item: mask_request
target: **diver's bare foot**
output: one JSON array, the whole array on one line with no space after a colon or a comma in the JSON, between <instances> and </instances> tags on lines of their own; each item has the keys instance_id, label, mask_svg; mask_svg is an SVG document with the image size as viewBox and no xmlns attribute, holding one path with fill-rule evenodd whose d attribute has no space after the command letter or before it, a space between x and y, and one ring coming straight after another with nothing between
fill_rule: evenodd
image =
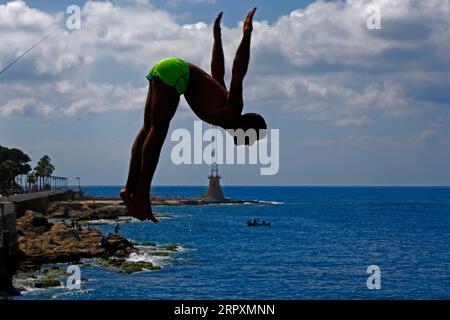
<instances>
[{"instance_id":1,"label":"diver's bare foot","mask_svg":"<svg viewBox=\"0 0 450 320\"><path fill-rule=\"evenodd\" d=\"M135 218L136 218L142 221L144 218L141 214L139 208L132 198L131 197L131 196L126 189L127 188L121 189L120 196L124 203L129 214Z\"/></svg>"},{"instance_id":2,"label":"diver's bare foot","mask_svg":"<svg viewBox=\"0 0 450 320\"><path fill-rule=\"evenodd\" d=\"M155 223L159 222L158 221L155 217L152 212L150 198L149 196L141 196L137 194L136 195L132 195L131 198L133 201L137 206L139 210L139 217L140 215L142 221L149 220Z\"/></svg>"},{"instance_id":3,"label":"diver's bare foot","mask_svg":"<svg viewBox=\"0 0 450 320\"><path fill-rule=\"evenodd\" d=\"M243 27L243 31L244 33L248 32L252 32L253 30L253 25L252 23L254 15L257 9L255 6L248 14L244 23Z\"/></svg>"}]
</instances>

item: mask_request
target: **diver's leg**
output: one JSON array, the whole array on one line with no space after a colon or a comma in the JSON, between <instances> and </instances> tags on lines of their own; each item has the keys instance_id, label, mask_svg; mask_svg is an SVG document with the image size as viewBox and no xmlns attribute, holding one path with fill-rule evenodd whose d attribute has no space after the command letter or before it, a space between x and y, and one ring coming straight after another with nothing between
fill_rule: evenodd
<instances>
[{"instance_id":1,"label":"diver's leg","mask_svg":"<svg viewBox=\"0 0 450 320\"><path fill-rule=\"evenodd\" d=\"M212 77L222 85L226 90L226 86L224 81L225 69L225 64L223 48L222 43L221 33L221 29L220 25L223 12L220 12L215 21L213 30L214 38L214 42L212 55L211 68Z\"/></svg>"},{"instance_id":2,"label":"diver's leg","mask_svg":"<svg viewBox=\"0 0 450 320\"><path fill-rule=\"evenodd\" d=\"M174 88L167 86L157 79L153 79L152 85L154 88L151 105L151 127L143 145L142 152L142 157L140 171L137 188L131 197L140 210L140 215L145 219L149 219L154 222L158 222L152 213L150 198L150 191L151 183L160 155L161 150L168 131L170 122L177 108L180 98L178 94Z\"/></svg>"},{"instance_id":3,"label":"diver's leg","mask_svg":"<svg viewBox=\"0 0 450 320\"><path fill-rule=\"evenodd\" d=\"M134 204L130 197L135 191L137 187L140 171L141 166L142 150L143 145L148 134L150 130L151 122L151 111L152 91L152 87L150 83L148 91L145 107L144 119L144 123L142 128L138 134L133 144L131 154L128 176L125 188L121 190L120 195L121 198L125 204L129 213L137 218L144 218L139 216L139 210Z\"/></svg>"},{"instance_id":4,"label":"diver's leg","mask_svg":"<svg viewBox=\"0 0 450 320\"><path fill-rule=\"evenodd\" d=\"M243 32L243 37L239 47L236 54L233 64L232 74L232 78L229 92L227 100L227 105L235 108L235 112L242 113L243 107L243 80L247 72L250 58L250 54L251 34L253 30L252 20L256 10L256 7L248 14L244 23Z\"/></svg>"}]
</instances>

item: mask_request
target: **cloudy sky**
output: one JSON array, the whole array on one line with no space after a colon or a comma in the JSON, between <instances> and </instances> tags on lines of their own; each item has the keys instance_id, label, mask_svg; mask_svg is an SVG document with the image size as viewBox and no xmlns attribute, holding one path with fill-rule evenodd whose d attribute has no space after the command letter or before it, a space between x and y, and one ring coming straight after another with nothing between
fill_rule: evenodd
<instances>
[{"instance_id":1,"label":"cloudy sky","mask_svg":"<svg viewBox=\"0 0 450 320\"><path fill-rule=\"evenodd\" d=\"M222 166L223 184L235 185L450 185L450 5L448 0L364 0L330 1L292 0L278 1L198 0L58 1L22 1L0 2L0 70L53 29L52 35L22 60L0 76L0 145L22 148L35 160L47 152L54 161L59 175L71 177L81 176L83 184L122 184L126 177L131 144L142 123L143 110L148 84L145 76L154 63L165 57L178 56L209 70L212 41L211 25L218 11L224 11L223 35L228 81L234 53L240 40L242 19L255 4L259 8L255 20L251 63L245 83L245 111L263 113L270 127L280 129L280 172L274 176L259 176L259 166ZM205 165L177 166L170 161L170 151L175 143L166 140L154 183L161 185L206 185L209 168ZM171 126L171 131L178 128L192 129L195 117L183 100ZM73 4L81 7L81 30L66 29L66 7ZM367 28L368 8L377 4L381 10L381 30Z\"/></svg>"}]
</instances>

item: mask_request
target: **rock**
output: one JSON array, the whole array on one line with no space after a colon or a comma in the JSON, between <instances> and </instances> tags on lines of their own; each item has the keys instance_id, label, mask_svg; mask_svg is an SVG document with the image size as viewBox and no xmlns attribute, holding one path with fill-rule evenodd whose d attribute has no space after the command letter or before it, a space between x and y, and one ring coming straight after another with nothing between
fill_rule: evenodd
<instances>
[{"instance_id":1,"label":"rock","mask_svg":"<svg viewBox=\"0 0 450 320\"><path fill-rule=\"evenodd\" d=\"M154 246L158 245L154 242L146 242L142 243L142 246Z\"/></svg>"},{"instance_id":2,"label":"rock","mask_svg":"<svg viewBox=\"0 0 450 320\"><path fill-rule=\"evenodd\" d=\"M60 281L55 278L51 277L46 277L42 279L35 282L34 285L37 288L42 288L57 287L61 285Z\"/></svg>"},{"instance_id":3,"label":"rock","mask_svg":"<svg viewBox=\"0 0 450 320\"><path fill-rule=\"evenodd\" d=\"M96 209L89 212L90 216L89 220L110 219L116 219L119 217L123 216L127 216L128 214L125 208L119 207L104 206Z\"/></svg>"},{"instance_id":4,"label":"rock","mask_svg":"<svg viewBox=\"0 0 450 320\"><path fill-rule=\"evenodd\" d=\"M167 252L161 251L154 251L150 253L152 254L150 255L157 256L161 256L163 257L171 255Z\"/></svg>"},{"instance_id":5,"label":"rock","mask_svg":"<svg viewBox=\"0 0 450 320\"><path fill-rule=\"evenodd\" d=\"M159 270L161 266L153 265L152 263L148 262L136 262L132 263L130 262L126 262L120 267L120 271L119 272L131 274L132 273L140 272L146 270L152 271L153 270Z\"/></svg>"},{"instance_id":6,"label":"rock","mask_svg":"<svg viewBox=\"0 0 450 320\"><path fill-rule=\"evenodd\" d=\"M56 266L54 266L48 269L43 269L42 272L46 277L54 278L58 276L67 276L67 272L64 270Z\"/></svg>"},{"instance_id":7,"label":"rock","mask_svg":"<svg viewBox=\"0 0 450 320\"><path fill-rule=\"evenodd\" d=\"M102 239L102 233L96 229L81 229L80 231L70 228L70 226L63 222L57 222L51 225L41 214L31 211L27 211L23 217L17 220L17 225L19 237L19 247L23 254L21 264L21 269L33 269L42 264L64 262L76 263L82 258L94 258L114 256L124 257L135 250L133 246L128 240L117 234L111 234Z\"/></svg>"},{"instance_id":8,"label":"rock","mask_svg":"<svg viewBox=\"0 0 450 320\"><path fill-rule=\"evenodd\" d=\"M62 201L60 202L54 202L50 204L47 210L47 216L54 218L62 218L62 217L80 220L88 220L111 219L116 219L119 217L129 215L124 207L117 207L109 205L93 203L85 203L78 201Z\"/></svg>"},{"instance_id":9,"label":"rock","mask_svg":"<svg viewBox=\"0 0 450 320\"><path fill-rule=\"evenodd\" d=\"M26 233L36 235L42 234L46 232L51 228L52 224L50 224L46 218L40 213L29 210L27 210L24 216L17 220L17 228L19 235Z\"/></svg>"},{"instance_id":10,"label":"rock","mask_svg":"<svg viewBox=\"0 0 450 320\"><path fill-rule=\"evenodd\" d=\"M58 201L50 203L47 209L47 213L48 215L52 215L55 213L62 213L66 215L70 210L81 211L88 209L85 204L77 201Z\"/></svg>"},{"instance_id":11,"label":"rock","mask_svg":"<svg viewBox=\"0 0 450 320\"><path fill-rule=\"evenodd\" d=\"M167 244L169 245L164 245L163 248L169 251L177 251L178 246L175 244Z\"/></svg>"},{"instance_id":12,"label":"rock","mask_svg":"<svg viewBox=\"0 0 450 320\"><path fill-rule=\"evenodd\" d=\"M118 268L122 266L125 262L125 259L109 258L103 265L106 267L110 267Z\"/></svg>"},{"instance_id":13,"label":"rock","mask_svg":"<svg viewBox=\"0 0 450 320\"><path fill-rule=\"evenodd\" d=\"M117 234L112 234L111 232L105 239L105 243L104 248L108 251L109 255L113 255L119 257L123 257L128 256L131 252L135 251L135 250L132 244L125 238Z\"/></svg>"},{"instance_id":14,"label":"rock","mask_svg":"<svg viewBox=\"0 0 450 320\"><path fill-rule=\"evenodd\" d=\"M151 271L158 270L162 267L155 265L150 262L130 262L123 259L111 258L103 263L103 267L107 268L111 268L116 270L121 273L127 273L129 274L139 272L146 270Z\"/></svg>"}]
</instances>

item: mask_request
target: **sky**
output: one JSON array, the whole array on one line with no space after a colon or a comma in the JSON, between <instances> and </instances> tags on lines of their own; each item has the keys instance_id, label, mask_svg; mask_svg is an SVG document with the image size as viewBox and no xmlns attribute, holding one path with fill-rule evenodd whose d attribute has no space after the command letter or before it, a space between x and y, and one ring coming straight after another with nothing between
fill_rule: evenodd
<instances>
[{"instance_id":1,"label":"sky","mask_svg":"<svg viewBox=\"0 0 450 320\"><path fill-rule=\"evenodd\" d=\"M450 185L450 5L448 0L414 0L280 1L196 0L48 1L0 1L0 70L53 29L52 35L18 63L0 76L0 145L23 149L35 162L46 153L53 159L57 175L66 176L74 183L78 175L84 185L121 185L125 182L132 143L143 122L143 112L148 84L145 75L158 60L171 56L181 57L209 71L212 45L212 23L218 12L224 11L223 41L226 61L226 83L230 80L233 57L242 35L242 20L253 6L259 7L255 18L249 70L244 83L245 112L258 112L264 116L270 129L279 129L280 166L278 174L271 176L260 176L260 165L221 165L220 169L223 185ZM170 141L171 132L178 128L193 129L196 118L183 98L172 122L155 177L155 185L207 185L208 165L174 165L170 157L174 142ZM66 29L66 7L74 4L81 7L81 30ZM374 4L381 10L381 29L368 29L367 22Z\"/></svg>"}]
</instances>

